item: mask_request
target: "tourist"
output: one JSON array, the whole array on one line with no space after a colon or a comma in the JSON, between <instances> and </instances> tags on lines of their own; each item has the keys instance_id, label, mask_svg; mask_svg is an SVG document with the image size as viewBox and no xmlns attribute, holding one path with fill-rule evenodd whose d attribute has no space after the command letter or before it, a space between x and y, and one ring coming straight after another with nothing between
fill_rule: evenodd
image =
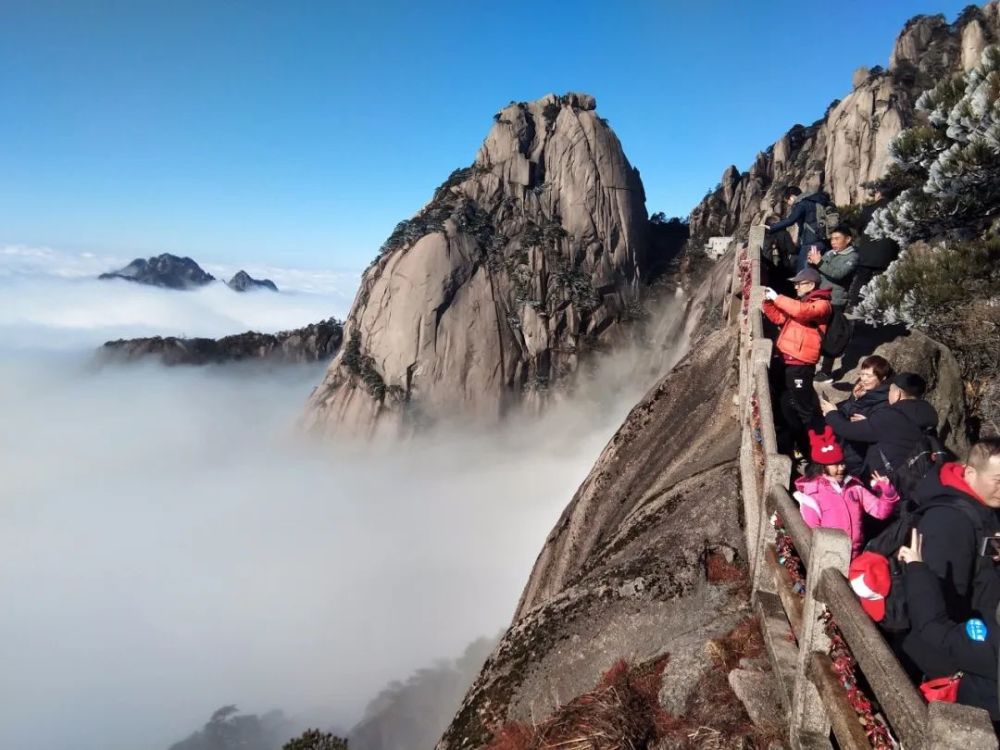
<instances>
[{"instance_id":1,"label":"tourist","mask_svg":"<svg viewBox=\"0 0 1000 750\"><path fill-rule=\"evenodd\" d=\"M893 373L891 365L886 359L878 355L871 355L862 360L857 380L849 397L837 405L837 411L848 420L857 421L868 418L877 411L888 406L889 379ZM861 475L864 470L864 456L867 450L866 444L848 440L842 440L848 472L854 475Z\"/></svg>"},{"instance_id":2,"label":"tourist","mask_svg":"<svg viewBox=\"0 0 1000 750\"><path fill-rule=\"evenodd\" d=\"M806 524L812 528L819 527L843 530L851 540L852 558L860 553L864 544L863 519L864 513L879 519L889 518L899 497L889 479L875 471L871 477L872 492L858 479L847 472L843 451L830 427L826 426L821 434L810 430L811 461L804 475L795 481L794 497L800 505L800 512Z\"/></svg>"},{"instance_id":3,"label":"tourist","mask_svg":"<svg viewBox=\"0 0 1000 750\"><path fill-rule=\"evenodd\" d=\"M932 654L934 659L924 659L925 663L935 665L923 671L924 679L951 678L962 672L957 688L957 702L986 709L994 723L1000 722L997 687L998 647L1000 643L1000 611L995 609L964 620L952 617L948 610L939 578L925 560L924 536L914 528L910 544L899 549L898 558L906 564L906 574L903 578L912 638L924 646L925 653ZM996 549L991 542L990 549L990 565L996 562Z\"/></svg>"},{"instance_id":4,"label":"tourist","mask_svg":"<svg viewBox=\"0 0 1000 750\"><path fill-rule=\"evenodd\" d=\"M847 224L840 224L829 233L830 250L823 255L818 249L811 250L807 256L808 263L818 269L821 278L820 289L831 289L831 302L833 309L830 326L830 334L824 344L823 358L820 369L816 376L816 382L831 382L834 360L843 353L849 343L851 336L851 323L844 318L848 298L847 293L858 262L858 254L852 244L853 231ZM842 333L833 334L840 327L844 328Z\"/></svg>"},{"instance_id":5,"label":"tourist","mask_svg":"<svg viewBox=\"0 0 1000 750\"><path fill-rule=\"evenodd\" d=\"M795 225L798 227L798 244L799 250L796 263L796 271L804 270L807 264L807 256L811 249L825 249L825 227L820 226L817 215L819 206L824 208L830 205L829 196L820 190L803 196L801 188L790 186L783 191L783 200L791 209L789 215L784 219L766 227L766 233L777 232Z\"/></svg>"},{"instance_id":6,"label":"tourist","mask_svg":"<svg viewBox=\"0 0 1000 750\"><path fill-rule=\"evenodd\" d=\"M784 229L766 233L762 250L762 258L768 261L770 266L783 277L797 273L796 267L798 251L797 244L792 238L787 229ZM779 216L772 214L765 219L764 224L769 227L779 221Z\"/></svg>"},{"instance_id":7,"label":"tourist","mask_svg":"<svg viewBox=\"0 0 1000 750\"><path fill-rule=\"evenodd\" d=\"M912 373L900 373L891 379L888 391L888 407L876 410L868 416L856 413L846 418L835 405L824 399L821 402L821 409L826 421L841 440L859 443L865 447L863 474L869 477L874 470L893 478L894 471L909 458L914 448L919 445L929 436L936 436L938 416L933 406L923 400L927 382L919 375Z\"/></svg>"},{"instance_id":8,"label":"tourist","mask_svg":"<svg viewBox=\"0 0 1000 750\"><path fill-rule=\"evenodd\" d=\"M814 269L804 269L790 279L798 299L779 294L769 287L764 290L763 313L773 323L781 327L775 346L779 357L776 361L780 370L781 378L779 386L778 402L795 444L802 456L808 455L809 447L807 429L819 421L818 398L813 385L816 364L820 357L821 340L831 313L830 291L819 289L819 273Z\"/></svg>"}]
</instances>

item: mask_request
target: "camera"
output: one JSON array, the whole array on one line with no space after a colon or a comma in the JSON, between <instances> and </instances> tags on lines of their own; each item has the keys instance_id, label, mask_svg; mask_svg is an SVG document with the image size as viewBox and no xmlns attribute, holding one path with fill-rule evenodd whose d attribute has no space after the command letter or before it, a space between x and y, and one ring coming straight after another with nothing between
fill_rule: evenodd
<instances>
[{"instance_id":1,"label":"camera","mask_svg":"<svg viewBox=\"0 0 1000 750\"><path fill-rule=\"evenodd\" d=\"M1000 556L1000 535L986 536L981 543L979 552L980 556L996 557Z\"/></svg>"}]
</instances>

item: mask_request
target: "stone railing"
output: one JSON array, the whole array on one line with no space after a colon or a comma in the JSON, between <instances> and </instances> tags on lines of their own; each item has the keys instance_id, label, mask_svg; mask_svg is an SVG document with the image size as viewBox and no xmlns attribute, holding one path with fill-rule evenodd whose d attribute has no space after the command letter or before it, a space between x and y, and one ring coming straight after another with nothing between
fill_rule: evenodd
<instances>
[{"instance_id":1,"label":"stone railing","mask_svg":"<svg viewBox=\"0 0 1000 750\"><path fill-rule=\"evenodd\" d=\"M764 334L760 254L765 231L753 226L747 247L736 252L730 299L724 312L730 322L738 322L740 329L739 368L739 400L742 438L739 464L753 600L789 721L792 748L831 748L831 731L839 748L885 747L883 721L906 750L995 748L999 747L986 711L961 705L935 702L927 705L904 671L873 622L862 609L845 576L850 560L851 542L841 530L807 528L789 491L792 467L790 458L778 453L769 380L772 343ZM775 549L779 536L771 519L780 519L782 542L795 548L791 556L802 562L797 581L789 571L789 560ZM844 677L844 663L866 682L882 711L874 720L865 693L856 689L856 677ZM838 660L831 659L831 633L835 634Z\"/></svg>"}]
</instances>

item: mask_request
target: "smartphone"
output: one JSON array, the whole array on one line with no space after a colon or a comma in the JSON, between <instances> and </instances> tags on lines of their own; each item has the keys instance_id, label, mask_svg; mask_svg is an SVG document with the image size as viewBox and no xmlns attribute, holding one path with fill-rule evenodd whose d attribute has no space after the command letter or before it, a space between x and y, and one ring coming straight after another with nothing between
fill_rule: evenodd
<instances>
[{"instance_id":1,"label":"smartphone","mask_svg":"<svg viewBox=\"0 0 1000 750\"><path fill-rule=\"evenodd\" d=\"M980 556L985 556L994 557L1000 556L1000 536L988 536L983 539L979 551Z\"/></svg>"}]
</instances>

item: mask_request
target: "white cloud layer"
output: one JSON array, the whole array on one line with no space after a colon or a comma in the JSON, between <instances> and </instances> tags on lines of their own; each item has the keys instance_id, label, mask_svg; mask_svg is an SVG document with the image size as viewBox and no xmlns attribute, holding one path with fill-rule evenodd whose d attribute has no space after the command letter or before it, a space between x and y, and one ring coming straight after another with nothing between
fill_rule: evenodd
<instances>
[{"instance_id":1,"label":"white cloud layer","mask_svg":"<svg viewBox=\"0 0 1000 750\"><path fill-rule=\"evenodd\" d=\"M333 316L344 318L348 312L360 275L354 272L285 269L273 267L247 267L252 276L270 278L278 284L280 292L235 293L220 282L192 291L167 290L122 280L98 281L97 274L123 266L128 260L86 253L68 253L46 248L8 246L0 248L0 293L5 301L0 308L0 345L19 348L97 346L109 339L156 335L218 337L250 330L269 332L299 327ZM209 265L205 268L221 278L228 278L239 269Z\"/></svg>"},{"instance_id":2,"label":"white cloud layer","mask_svg":"<svg viewBox=\"0 0 1000 750\"><path fill-rule=\"evenodd\" d=\"M557 405L542 419L517 419L492 432L454 432L394 446L310 444L295 431L294 422L323 368L93 366L91 347L126 331L218 335L255 327L269 331L344 312L327 280L326 292L242 295L217 287L189 294L93 280L92 258L5 252L0 319L0 589L0 645L4 675L0 682L0 747L42 750L161 750L198 728L217 707L234 702L245 712L310 712L348 728L380 688L437 658L455 656L477 636L493 634L507 623L546 534L642 387L635 379L649 381L660 368L623 355L608 360L583 397ZM666 353L675 341L666 327L657 345Z\"/></svg>"}]
</instances>

